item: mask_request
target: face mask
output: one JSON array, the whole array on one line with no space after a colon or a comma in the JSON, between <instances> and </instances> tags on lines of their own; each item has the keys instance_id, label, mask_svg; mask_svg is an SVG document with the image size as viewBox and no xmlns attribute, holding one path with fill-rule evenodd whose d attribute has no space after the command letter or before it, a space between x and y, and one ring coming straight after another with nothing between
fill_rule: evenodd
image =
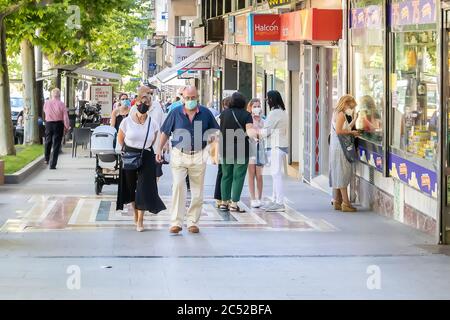
<instances>
[{"instance_id":1,"label":"face mask","mask_svg":"<svg viewBox=\"0 0 450 320\"><path fill-rule=\"evenodd\" d=\"M194 110L197 106L197 100L190 100L185 102L185 105L188 110Z\"/></svg>"},{"instance_id":2,"label":"face mask","mask_svg":"<svg viewBox=\"0 0 450 320\"><path fill-rule=\"evenodd\" d=\"M144 104L139 104L137 107L138 112L142 114L144 114L148 112L149 108L149 106Z\"/></svg>"},{"instance_id":3,"label":"face mask","mask_svg":"<svg viewBox=\"0 0 450 320\"><path fill-rule=\"evenodd\" d=\"M352 116L353 114L353 109L347 109L345 112L347 115Z\"/></svg>"},{"instance_id":4,"label":"face mask","mask_svg":"<svg viewBox=\"0 0 450 320\"><path fill-rule=\"evenodd\" d=\"M127 100L122 100L121 103L122 105L129 108L131 105L131 104L130 100L126 99Z\"/></svg>"},{"instance_id":5,"label":"face mask","mask_svg":"<svg viewBox=\"0 0 450 320\"><path fill-rule=\"evenodd\" d=\"M252 109L252 114L256 116L260 116L260 115L262 111L263 110L259 107L256 107Z\"/></svg>"}]
</instances>

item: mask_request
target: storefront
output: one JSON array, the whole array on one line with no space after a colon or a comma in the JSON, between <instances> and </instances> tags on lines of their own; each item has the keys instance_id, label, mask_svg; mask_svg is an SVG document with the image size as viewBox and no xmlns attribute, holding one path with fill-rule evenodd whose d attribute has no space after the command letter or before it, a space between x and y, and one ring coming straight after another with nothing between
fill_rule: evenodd
<instances>
[{"instance_id":1,"label":"storefront","mask_svg":"<svg viewBox=\"0 0 450 320\"><path fill-rule=\"evenodd\" d=\"M223 81L223 89L227 92L237 90L243 93L247 99L252 99L252 72L253 66L252 53L252 47L249 43L248 36L248 14L241 14L235 16L231 15L225 17L225 46L223 65L224 74Z\"/></svg>"},{"instance_id":2,"label":"storefront","mask_svg":"<svg viewBox=\"0 0 450 320\"><path fill-rule=\"evenodd\" d=\"M359 117L355 127L362 133L358 141L360 160L355 187L359 202L383 214L431 234L437 234L439 219L438 191L440 134L441 77L440 68L440 25L439 3L435 0L395 0L391 1L377 0L362 1L352 0L348 9L349 27L348 53L349 59L349 92L355 96L358 104Z\"/></svg>"}]
</instances>

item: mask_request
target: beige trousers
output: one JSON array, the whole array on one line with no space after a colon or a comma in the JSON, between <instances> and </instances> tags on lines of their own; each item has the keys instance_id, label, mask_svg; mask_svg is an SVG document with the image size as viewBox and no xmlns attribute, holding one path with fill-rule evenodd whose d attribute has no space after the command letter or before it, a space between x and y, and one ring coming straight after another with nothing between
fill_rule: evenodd
<instances>
[{"instance_id":1,"label":"beige trousers","mask_svg":"<svg viewBox=\"0 0 450 320\"><path fill-rule=\"evenodd\" d=\"M189 175L191 192L191 203L189 208L187 211L187 226L197 226L200 218L203 202L204 179L206 167L206 161L208 154L206 150L204 150L193 155L189 155L181 152L176 148L172 148L171 165L173 179L172 196L172 206L171 225L182 227L186 213L186 196L187 192L186 187L186 176Z\"/></svg>"}]
</instances>

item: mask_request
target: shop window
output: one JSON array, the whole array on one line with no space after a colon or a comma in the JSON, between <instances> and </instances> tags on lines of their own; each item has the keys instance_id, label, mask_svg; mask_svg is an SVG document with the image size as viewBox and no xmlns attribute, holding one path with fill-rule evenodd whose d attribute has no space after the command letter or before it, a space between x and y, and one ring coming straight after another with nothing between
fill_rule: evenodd
<instances>
[{"instance_id":1,"label":"shop window","mask_svg":"<svg viewBox=\"0 0 450 320\"><path fill-rule=\"evenodd\" d=\"M274 81L276 82L274 84L275 90L279 91L284 101L286 101L285 92L285 87L287 78L287 74L286 69L280 69L275 69L274 75L275 75Z\"/></svg>"},{"instance_id":2,"label":"shop window","mask_svg":"<svg viewBox=\"0 0 450 320\"><path fill-rule=\"evenodd\" d=\"M211 17L216 17L217 15L217 0L212 0L212 5L211 3L212 8Z\"/></svg>"},{"instance_id":3,"label":"shop window","mask_svg":"<svg viewBox=\"0 0 450 320\"><path fill-rule=\"evenodd\" d=\"M232 11L232 1L226 0L224 1L225 5L225 13L228 13Z\"/></svg>"},{"instance_id":4,"label":"shop window","mask_svg":"<svg viewBox=\"0 0 450 320\"><path fill-rule=\"evenodd\" d=\"M223 15L223 11L224 7L223 0L217 0L217 16L221 16Z\"/></svg>"},{"instance_id":5,"label":"shop window","mask_svg":"<svg viewBox=\"0 0 450 320\"><path fill-rule=\"evenodd\" d=\"M383 1L377 0L370 1L352 1L352 9L350 13L351 21L351 83L352 93L355 97L358 104L357 108L358 118L355 128L361 132L361 138L377 144L382 144L383 138L383 120L386 101L385 96L385 52L384 10ZM369 13L373 16L381 17L373 25L365 23L361 24L360 16L365 12Z\"/></svg>"},{"instance_id":6,"label":"shop window","mask_svg":"<svg viewBox=\"0 0 450 320\"><path fill-rule=\"evenodd\" d=\"M211 18L211 10L212 0L207 0L206 5L206 17L207 19Z\"/></svg>"},{"instance_id":7,"label":"shop window","mask_svg":"<svg viewBox=\"0 0 450 320\"><path fill-rule=\"evenodd\" d=\"M202 19L204 20L206 19L206 15L207 1L209 0L202 0L201 5Z\"/></svg>"},{"instance_id":8,"label":"shop window","mask_svg":"<svg viewBox=\"0 0 450 320\"><path fill-rule=\"evenodd\" d=\"M415 31L413 32L398 32L394 34L394 67L391 79L393 115L393 131L392 142L393 146L421 158L435 160L438 137L438 121L439 117L438 94L437 45L437 33L433 31Z\"/></svg>"}]
</instances>

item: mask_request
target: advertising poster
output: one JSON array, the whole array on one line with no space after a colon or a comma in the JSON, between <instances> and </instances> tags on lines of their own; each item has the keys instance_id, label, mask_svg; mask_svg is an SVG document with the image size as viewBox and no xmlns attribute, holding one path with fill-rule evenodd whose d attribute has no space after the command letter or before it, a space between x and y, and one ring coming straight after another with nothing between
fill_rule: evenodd
<instances>
[{"instance_id":1,"label":"advertising poster","mask_svg":"<svg viewBox=\"0 0 450 320\"><path fill-rule=\"evenodd\" d=\"M111 116L112 109L113 103L113 89L111 85L91 85L91 101L95 101L101 105L101 114L102 118L110 118Z\"/></svg>"}]
</instances>

